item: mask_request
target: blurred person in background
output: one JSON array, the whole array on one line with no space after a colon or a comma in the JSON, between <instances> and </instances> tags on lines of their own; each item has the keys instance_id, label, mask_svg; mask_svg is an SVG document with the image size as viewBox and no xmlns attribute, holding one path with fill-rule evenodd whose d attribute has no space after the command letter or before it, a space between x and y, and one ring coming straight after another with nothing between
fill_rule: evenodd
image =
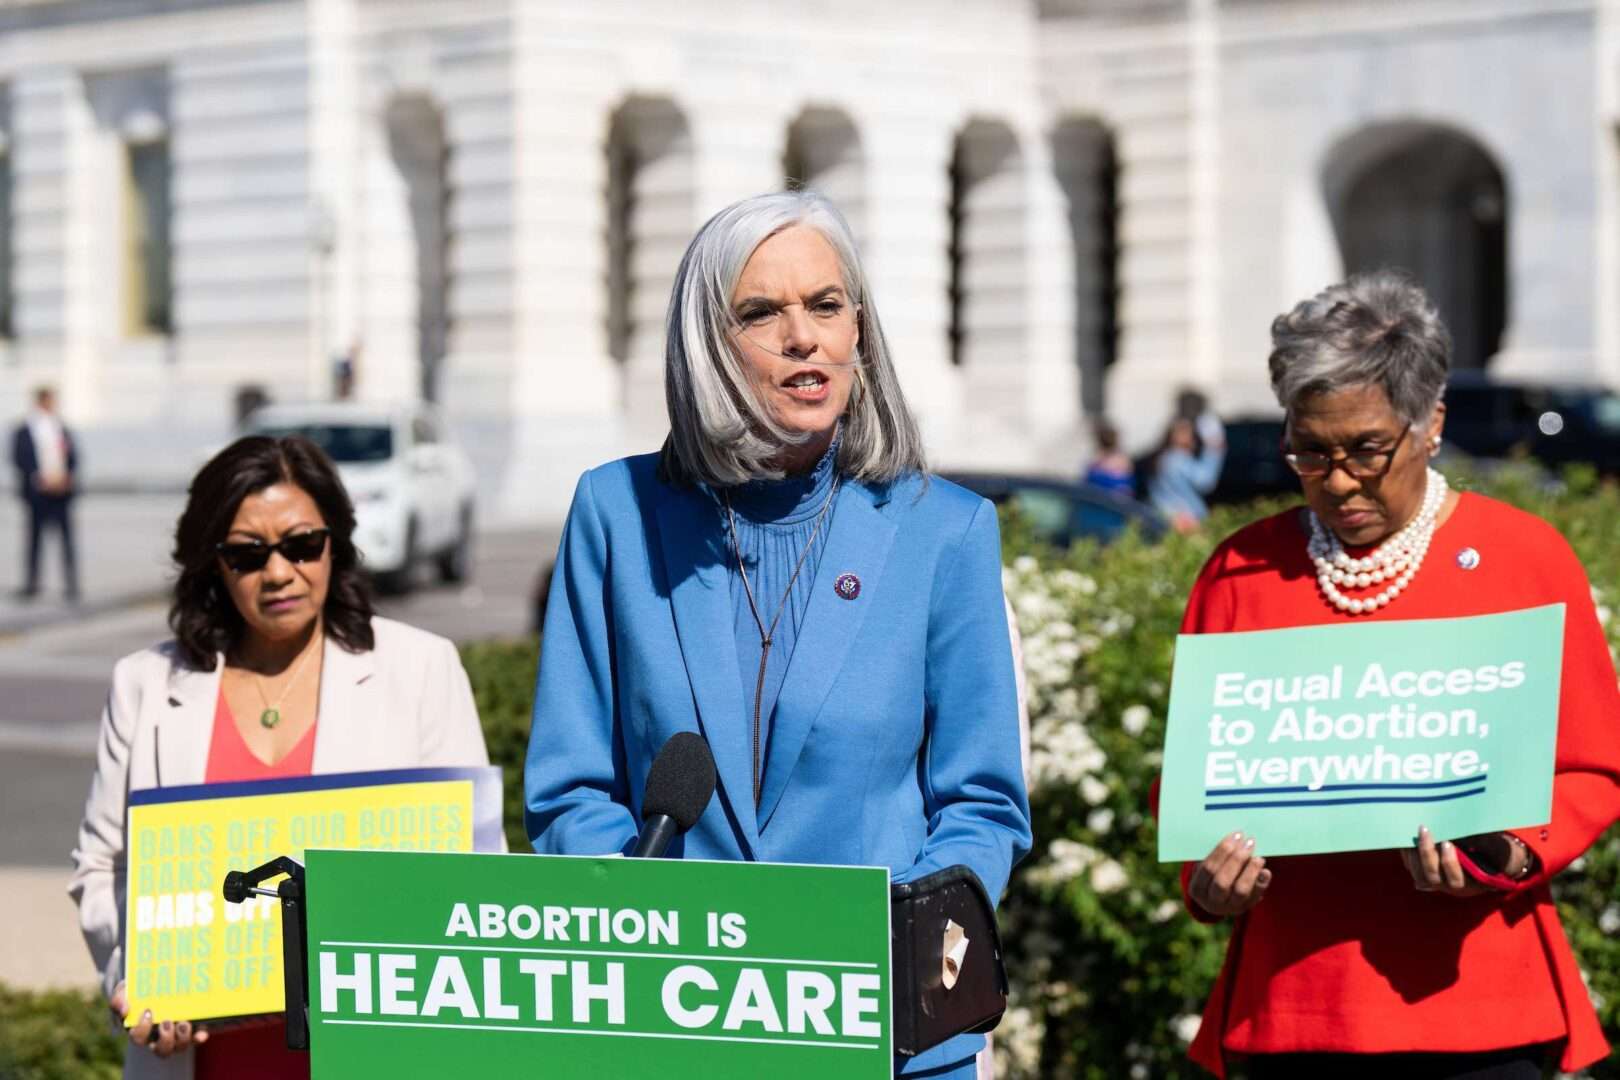
<instances>
[{"instance_id":1,"label":"blurred person in background","mask_svg":"<svg viewBox=\"0 0 1620 1080\"><path fill-rule=\"evenodd\" d=\"M32 600L39 592L39 567L44 531L54 528L61 536L65 597L72 603L79 595L76 554L70 508L76 492L77 454L73 437L57 415L53 388L42 387L35 391L35 405L15 430L12 441L12 462L17 474L18 493L28 508L25 580L19 596Z\"/></svg>"},{"instance_id":2,"label":"blurred person in background","mask_svg":"<svg viewBox=\"0 0 1620 1080\"><path fill-rule=\"evenodd\" d=\"M1216 487L1225 459L1225 433L1219 418L1208 406L1207 399L1197 391L1185 390L1178 395L1176 413L1168 426L1159 450L1153 455L1147 470L1147 488L1149 500L1179 532L1196 531L1208 514L1208 506L1204 497Z\"/></svg>"},{"instance_id":3,"label":"blurred person in background","mask_svg":"<svg viewBox=\"0 0 1620 1080\"><path fill-rule=\"evenodd\" d=\"M827 200L806 191L749 198L718 213L701 228L682 259L669 308L665 374L671 432L661 452L609 462L581 477L562 539L548 605L525 776L526 824L536 850L557 855L631 851L639 831L638 795L656 750L676 732L700 730L715 756L720 784L701 818L670 850L687 858L887 866L894 881L912 881L958 864L970 868L994 903L1031 841L996 512L987 500L926 473L920 435L906 405L848 225ZM974 1077L983 1036L963 1033L895 1066L896 1073L962 1080Z\"/></svg>"},{"instance_id":4,"label":"blurred person in background","mask_svg":"<svg viewBox=\"0 0 1620 1080\"><path fill-rule=\"evenodd\" d=\"M1120 448L1120 437L1117 429L1108 419L1100 419L1095 426L1095 437L1097 445L1097 456L1086 469L1083 478L1086 483L1118 494L1125 497L1134 497L1136 484L1136 472L1133 462Z\"/></svg>"},{"instance_id":5,"label":"blurred person in background","mask_svg":"<svg viewBox=\"0 0 1620 1080\"><path fill-rule=\"evenodd\" d=\"M1336 285L1274 320L1271 383L1286 414L1286 457L1302 484L1306 505L1252 524L1219 545L1192 588L1181 632L1191 634L1481 615L1562 603L1566 611L1551 820L1548 825L1437 842L1414 810L1412 848L1266 859L1263 825L1230 834L1201 862L1184 865L1182 879L1189 911L1201 921L1235 920L1227 955L1190 1052L1195 1061L1223 1076L1227 1054L1246 1056L1249 1078L1538 1080L1550 1062L1571 1073L1606 1056L1607 1047L1551 897L1550 882L1620 816L1620 689L1585 573L1565 540L1541 519L1477 494L1458 494L1429 465L1441 442L1451 341L1431 300L1405 275L1383 270Z\"/></svg>"},{"instance_id":6,"label":"blurred person in background","mask_svg":"<svg viewBox=\"0 0 1620 1080\"><path fill-rule=\"evenodd\" d=\"M175 638L119 661L101 721L97 762L76 849L70 892L79 905L81 928L114 1013L124 1018L123 951L127 795L132 790L366 770L488 765L488 757L467 675L453 643L375 614L353 541L353 507L328 457L306 437L240 438L209 461L195 477L176 529L173 559L178 571L168 620ZM288 1051L280 1018L208 1028L182 1017L153 1017L148 1009L130 1031L124 1076L209 1080L309 1077L309 1054Z\"/></svg>"}]
</instances>

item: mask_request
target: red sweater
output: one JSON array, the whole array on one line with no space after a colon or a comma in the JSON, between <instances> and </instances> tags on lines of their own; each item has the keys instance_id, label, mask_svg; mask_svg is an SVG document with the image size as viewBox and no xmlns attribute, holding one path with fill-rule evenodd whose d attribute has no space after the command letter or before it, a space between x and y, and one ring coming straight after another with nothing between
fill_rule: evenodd
<instances>
[{"instance_id":1,"label":"red sweater","mask_svg":"<svg viewBox=\"0 0 1620 1080\"><path fill-rule=\"evenodd\" d=\"M1548 882L1620 816L1620 687L1584 572L1565 540L1543 520L1493 500L1467 493L1434 537L1423 566L1403 594L1373 615L1349 616L1334 609L1320 596L1297 509L1256 523L1231 536L1214 552L1193 588L1182 627L1184 633L1264 630L1351 620L1373 621L1472 616L1561 602L1567 604L1552 822L1515 832L1538 857L1539 870L1515 890L1466 899L1416 891L1397 851L1268 858L1273 877L1265 899L1237 920L1221 974L1211 994L1190 1056L1223 1077L1222 1050L1238 1053L1480 1051L1546 1042L1563 1043L1561 1069L1572 1071L1604 1057L1608 1048L1552 902ZM1470 546L1481 556L1476 570L1461 569L1456 555Z\"/></svg>"}]
</instances>

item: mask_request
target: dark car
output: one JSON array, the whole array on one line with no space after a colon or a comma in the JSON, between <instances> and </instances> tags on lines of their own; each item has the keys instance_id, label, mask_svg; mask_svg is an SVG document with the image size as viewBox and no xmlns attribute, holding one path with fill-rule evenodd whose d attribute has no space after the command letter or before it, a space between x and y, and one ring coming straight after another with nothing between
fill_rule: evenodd
<instances>
[{"instance_id":1,"label":"dark car","mask_svg":"<svg viewBox=\"0 0 1620 1080\"><path fill-rule=\"evenodd\" d=\"M1239 503L1266 496L1296 494L1300 491L1298 479L1284 460L1281 447L1284 431L1282 416L1243 416L1225 422L1227 453L1219 479L1208 500L1213 503Z\"/></svg>"},{"instance_id":2,"label":"dark car","mask_svg":"<svg viewBox=\"0 0 1620 1080\"><path fill-rule=\"evenodd\" d=\"M1553 467L1577 462L1590 463L1606 474L1620 474L1620 395L1601 387L1492 381L1475 373L1460 373L1451 379L1445 397L1447 408L1444 433L1446 441L1477 458L1528 456Z\"/></svg>"},{"instance_id":3,"label":"dark car","mask_svg":"<svg viewBox=\"0 0 1620 1080\"><path fill-rule=\"evenodd\" d=\"M1134 523L1149 539L1161 537L1168 527L1162 516L1146 504L1085 482L994 473L966 473L950 472L942 476L986 498L998 506L1012 505L1030 525L1039 539L1058 547L1066 547L1078 539L1094 539L1109 543Z\"/></svg>"}]
</instances>

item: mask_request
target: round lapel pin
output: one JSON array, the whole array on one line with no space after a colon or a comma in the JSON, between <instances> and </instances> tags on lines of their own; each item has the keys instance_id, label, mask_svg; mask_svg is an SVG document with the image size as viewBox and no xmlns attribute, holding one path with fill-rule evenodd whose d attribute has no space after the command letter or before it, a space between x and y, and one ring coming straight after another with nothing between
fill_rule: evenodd
<instances>
[{"instance_id":1,"label":"round lapel pin","mask_svg":"<svg viewBox=\"0 0 1620 1080\"><path fill-rule=\"evenodd\" d=\"M1474 547L1465 547L1458 552L1456 556L1457 565L1463 570L1468 571L1475 569L1480 565L1481 559L1480 553Z\"/></svg>"},{"instance_id":2,"label":"round lapel pin","mask_svg":"<svg viewBox=\"0 0 1620 1080\"><path fill-rule=\"evenodd\" d=\"M853 573L846 572L838 575L833 584L833 588L837 595L846 600L855 600L860 594L862 585L858 576Z\"/></svg>"}]
</instances>

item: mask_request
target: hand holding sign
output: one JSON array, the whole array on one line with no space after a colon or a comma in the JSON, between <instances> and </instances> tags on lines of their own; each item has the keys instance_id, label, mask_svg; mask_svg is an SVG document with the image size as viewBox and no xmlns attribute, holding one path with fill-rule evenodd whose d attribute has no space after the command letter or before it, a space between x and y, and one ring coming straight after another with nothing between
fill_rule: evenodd
<instances>
[{"instance_id":1,"label":"hand holding sign","mask_svg":"<svg viewBox=\"0 0 1620 1080\"><path fill-rule=\"evenodd\" d=\"M1417 843L1411 848L1400 853L1416 889L1421 892L1438 892L1458 898L1473 897L1489 890L1468 875L1459 860L1456 845L1449 841L1436 843L1430 830L1426 826L1420 827Z\"/></svg>"},{"instance_id":2,"label":"hand holding sign","mask_svg":"<svg viewBox=\"0 0 1620 1080\"><path fill-rule=\"evenodd\" d=\"M148 1050L163 1059L208 1040L208 1030L200 1025L195 1026L189 1021L156 1021L150 1009L145 1009L139 1021L129 1030L129 1040L135 1046ZM126 984L121 980L115 988L109 1002L118 1024L122 1026L127 1015L127 1001Z\"/></svg>"},{"instance_id":3,"label":"hand holding sign","mask_svg":"<svg viewBox=\"0 0 1620 1080\"><path fill-rule=\"evenodd\" d=\"M1192 900L1211 915L1219 917L1235 916L1244 913L1262 900L1271 880L1271 872L1265 868L1265 859L1257 854L1255 840L1238 831L1221 841L1195 869L1189 882L1188 893Z\"/></svg>"}]
</instances>

